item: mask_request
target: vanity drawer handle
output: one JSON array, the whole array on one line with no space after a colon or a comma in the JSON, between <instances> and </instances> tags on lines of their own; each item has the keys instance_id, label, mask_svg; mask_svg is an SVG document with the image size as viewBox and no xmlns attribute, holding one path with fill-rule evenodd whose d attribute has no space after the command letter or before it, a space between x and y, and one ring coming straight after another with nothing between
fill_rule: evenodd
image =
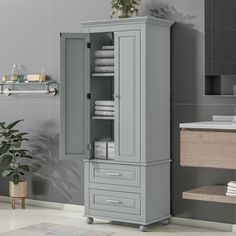
<instances>
[{"instance_id":1,"label":"vanity drawer handle","mask_svg":"<svg viewBox=\"0 0 236 236\"><path fill-rule=\"evenodd\" d=\"M108 203L121 204L123 202L116 200L111 200L109 199L105 201Z\"/></svg>"},{"instance_id":2,"label":"vanity drawer handle","mask_svg":"<svg viewBox=\"0 0 236 236\"><path fill-rule=\"evenodd\" d=\"M122 176L120 175L122 174L113 172L109 172L105 174L108 176Z\"/></svg>"}]
</instances>

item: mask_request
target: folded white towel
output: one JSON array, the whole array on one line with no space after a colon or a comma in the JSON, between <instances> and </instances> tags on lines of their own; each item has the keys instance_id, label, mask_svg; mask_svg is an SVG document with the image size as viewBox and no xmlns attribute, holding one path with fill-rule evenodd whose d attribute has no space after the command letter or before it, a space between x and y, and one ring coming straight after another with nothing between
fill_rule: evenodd
<instances>
[{"instance_id":1,"label":"folded white towel","mask_svg":"<svg viewBox=\"0 0 236 236\"><path fill-rule=\"evenodd\" d=\"M236 197L236 192L235 194L233 193L228 193L227 191L226 196L231 196Z\"/></svg>"},{"instance_id":2,"label":"folded white towel","mask_svg":"<svg viewBox=\"0 0 236 236\"><path fill-rule=\"evenodd\" d=\"M114 116L114 112L106 111L95 111L95 115L104 116Z\"/></svg>"},{"instance_id":3,"label":"folded white towel","mask_svg":"<svg viewBox=\"0 0 236 236\"><path fill-rule=\"evenodd\" d=\"M228 194L236 194L236 192L234 191L227 191Z\"/></svg>"},{"instance_id":4,"label":"folded white towel","mask_svg":"<svg viewBox=\"0 0 236 236\"><path fill-rule=\"evenodd\" d=\"M114 58L96 58L95 61L95 65L100 66L114 66Z\"/></svg>"},{"instance_id":5,"label":"folded white towel","mask_svg":"<svg viewBox=\"0 0 236 236\"><path fill-rule=\"evenodd\" d=\"M236 188L232 187L229 187L228 185L227 190L228 191L235 191L236 193Z\"/></svg>"},{"instance_id":6,"label":"folded white towel","mask_svg":"<svg viewBox=\"0 0 236 236\"><path fill-rule=\"evenodd\" d=\"M116 109L112 106L95 106L95 110L106 111L113 111Z\"/></svg>"},{"instance_id":7,"label":"folded white towel","mask_svg":"<svg viewBox=\"0 0 236 236\"><path fill-rule=\"evenodd\" d=\"M110 45L111 46L106 46L106 45L101 48L104 50L114 50L114 46Z\"/></svg>"},{"instance_id":8,"label":"folded white towel","mask_svg":"<svg viewBox=\"0 0 236 236\"><path fill-rule=\"evenodd\" d=\"M114 50L96 50L95 53L95 57L102 58L114 58Z\"/></svg>"},{"instance_id":9,"label":"folded white towel","mask_svg":"<svg viewBox=\"0 0 236 236\"><path fill-rule=\"evenodd\" d=\"M228 183L228 186L231 187L235 187L236 189L236 181L232 181Z\"/></svg>"},{"instance_id":10,"label":"folded white towel","mask_svg":"<svg viewBox=\"0 0 236 236\"><path fill-rule=\"evenodd\" d=\"M114 106L114 101L110 100L97 100L96 102L95 100L95 105L102 106Z\"/></svg>"},{"instance_id":11,"label":"folded white towel","mask_svg":"<svg viewBox=\"0 0 236 236\"><path fill-rule=\"evenodd\" d=\"M109 73L114 72L114 66L96 66L94 70L96 73Z\"/></svg>"}]
</instances>

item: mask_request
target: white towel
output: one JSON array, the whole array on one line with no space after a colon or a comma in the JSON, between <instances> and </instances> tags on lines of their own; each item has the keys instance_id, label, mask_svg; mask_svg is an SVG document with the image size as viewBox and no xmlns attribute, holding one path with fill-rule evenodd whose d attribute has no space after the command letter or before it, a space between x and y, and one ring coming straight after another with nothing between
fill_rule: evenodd
<instances>
[{"instance_id":1,"label":"white towel","mask_svg":"<svg viewBox=\"0 0 236 236\"><path fill-rule=\"evenodd\" d=\"M114 116L114 112L106 111L95 111L95 115L104 116Z\"/></svg>"},{"instance_id":2,"label":"white towel","mask_svg":"<svg viewBox=\"0 0 236 236\"><path fill-rule=\"evenodd\" d=\"M236 181L232 181L228 183L228 186L231 187L235 187L236 189Z\"/></svg>"},{"instance_id":3,"label":"white towel","mask_svg":"<svg viewBox=\"0 0 236 236\"><path fill-rule=\"evenodd\" d=\"M95 110L106 111L113 111L116 109L112 106L95 106Z\"/></svg>"},{"instance_id":4,"label":"white towel","mask_svg":"<svg viewBox=\"0 0 236 236\"><path fill-rule=\"evenodd\" d=\"M114 66L114 59L112 58L96 58L95 61L95 65L98 66Z\"/></svg>"},{"instance_id":5,"label":"white towel","mask_svg":"<svg viewBox=\"0 0 236 236\"><path fill-rule=\"evenodd\" d=\"M228 191L234 191L236 194L236 188L232 187L229 187L228 185L227 190Z\"/></svg>"},{"instance_id":6,"label":"white towel","mask_svg":"<svg viewBox=\"0 0 236 236\"><path fill-rule=\"evenodd\" d=\"M96 66L94 70L96 73L109 73L114 72L114 66Z\"/></svg>"},{"instance_id":7,"label":"white towel","mask_svg":"<svg viewBox=\"0 0 236 236\"><path fill-rule=\"evenodd\" d=\"M234 191L227 191L227 193L232 194L236 194L236 192Z\"/></svg>"},{"instance_id":8,"label":"white towel","mask_svg":"<svg viewBox=\"0 0 236 236\"><path fill-rule=\"evenodd\" d=\"M226 196L231 196L236 197L236 192L235 194L233 193L228 193L227 191Z\"/></svg>"},{"instance_id":9,"label":"white towel","mask_svg":"<svg viewBox=\"0 0 236 236\"><path fill-rule=\"evenodd\" d=\"M114 50L114 46L110 45L111 46L106 46L106 45L101 48L104 50Z\"/></svg>"},{"instance_id":10,"label":"white towel","mask_svg":"<svg viewBox=\"0 0 236 236\"><path fill-rule=\"evenodd\" d=\"M102 58L114 58L114 50L96 50L95 53L95 57Z\"/></svg>"},{"instance_id":11,"label":"white towel","mask_svg":"<svg viewBox=\"0 0 236 236\"><path fill-rule=\"evenodd\" d=\"M96 102L95 100L95 105L102 106L114 106L114 101L110 100L97 100Z\"/></svg>"}]
</instances>

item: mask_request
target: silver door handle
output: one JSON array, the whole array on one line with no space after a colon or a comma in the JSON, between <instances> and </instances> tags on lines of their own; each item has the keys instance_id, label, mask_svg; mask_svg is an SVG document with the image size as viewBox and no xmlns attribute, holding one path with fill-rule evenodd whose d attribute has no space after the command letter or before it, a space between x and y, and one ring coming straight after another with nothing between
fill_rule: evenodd
<instances>
[{"instance_id":1,"label":"silver door handle","mask_svg":"<svg viewBox=\"0 0 236 236\"><path fill-rule=\"evenodd\" d=\"M106 175L111 176L121 176L121 174L119 173L115 173L110 172L106 173Z\"/></svg>"},{"instance_id":2,"label":"silver door handle","mask_svg":"<svg viewBox=\"0 0 236 236\"><path fill-rule=\"evenodd\" d=\"M108 203L121 204L123 202L116 200L111 200L109 199L105 201Z\"/></svg>"}]
</instances>

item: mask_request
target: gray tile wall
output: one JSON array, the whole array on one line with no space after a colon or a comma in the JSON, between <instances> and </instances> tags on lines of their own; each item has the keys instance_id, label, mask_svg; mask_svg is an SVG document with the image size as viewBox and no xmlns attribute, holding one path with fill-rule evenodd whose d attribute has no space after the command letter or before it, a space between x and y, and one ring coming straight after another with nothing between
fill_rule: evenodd
<instances>
[{"instance_id":1,"label":"gray tile wall","mask_svg":"<svg viewBox=\"0 0 236 236\"><path fill-rule=\"evenodd\" d=\"M144 14L149 14L151 9L153 15L163 17L177 21L173 28L172 41L172 156L173 160L172 171L172 213L177 216L226 222L234 222L234 206L186 201L181 199L181 191L206 184L219 183L225 183L234 178L234 172L230 171L202 169L183 168L179 166L179 134L178 123L183 122L210 119L212 114L234 114L235 106L235 99L227 98L211 98L203 96L204 60L204 0L144 0L141 7ZM39 73L41 67L45 67L48 75L59 81L59 32L80 32L82 28L79 22L83 20L92 20L108 18L110 13L110 0L28 0L0 0L0 73L10 73L12 64L25 65L28 73ZM30 145L33 151L38 170L32 176L30 183L30 198L36 199L75 204L83 204L83 164L78 161L61 161L58 157L59 117L59 97L28 96L22 95L9 97L0 97L0 120L12 121L22 117L26 121L19 127L31 133L32 141ZM7 195L7 180L1 179L0 184L0 195Z\"/></svg>"}]
</instances>

